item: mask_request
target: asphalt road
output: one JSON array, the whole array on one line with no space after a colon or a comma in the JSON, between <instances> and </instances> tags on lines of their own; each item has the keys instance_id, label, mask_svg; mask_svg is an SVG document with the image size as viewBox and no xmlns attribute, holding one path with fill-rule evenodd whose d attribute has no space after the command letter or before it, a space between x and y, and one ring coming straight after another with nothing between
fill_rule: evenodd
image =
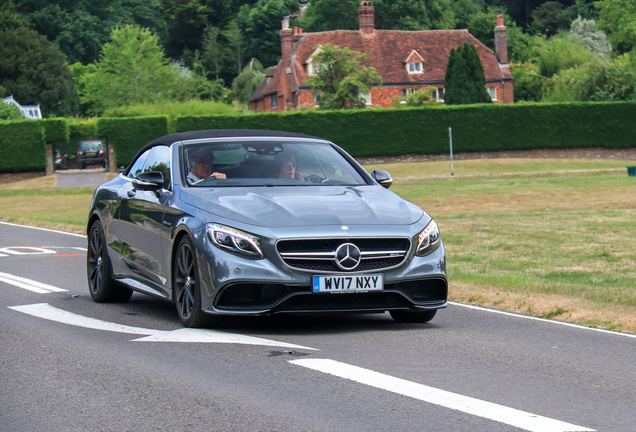
<instances>
[{"instance_id":1,"label":"asphalt road","mask_svg":"<svg viewBox=\"0 0 636 432\"><path fill-rule=\"evenodd\" d=\"M63 170L59 170L54 173L58 175L55 187L96 187L105 182L106 180L106 170L101 168L90 168L82 170L76 169Z\"/></svg>"},{"instance_id":2,"label":"asphalt road","mask_svg":"<svg viewBox=\"0 0 636 432\"><path fill-rule=\"evenodd\" d=\"M634 432L636 428L636 337L452 304L427 324L397 324L387 314L373 315L228 319L220 329L190 330L181 328L172 304L137 294L126 304L96 304L89 298L85 278L85 237L0 223L0 431L347 431L577 431Z\"/></svg>"}]
</instances>

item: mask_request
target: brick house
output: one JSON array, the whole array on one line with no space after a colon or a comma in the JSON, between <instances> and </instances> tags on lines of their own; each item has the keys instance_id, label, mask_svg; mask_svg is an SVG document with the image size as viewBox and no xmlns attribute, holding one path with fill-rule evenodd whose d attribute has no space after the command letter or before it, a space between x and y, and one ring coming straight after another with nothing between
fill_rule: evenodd
<instances>
[{"instance_id":1,"label":"brick house","mask_svg":"<svg viewBox=\"0 0 636 432\"><path fill-rule=\"evenodd\" d=\"M495 30L496 52L492 51L466 30L432 30L418 31L376 30L374 24L374 9L370 1L363 1L359 8L360 30L339 30L305 33L299 28L290 29L288 18L282 20L281 41L281 60L268 74L266 78L249 99L251 111L283 111L299 107L316 105L311 89L305 84L306 78L312 75L312 56L325 44L337 45L367 54L367 58L361 63L375 68L383 80L380 88L372 87L369 95L364 95L367 107L390 107L394 96L402 97L420 88L435 87L433 96L443 102L444 79L448 57L451 49L467 42L474 44L484 67L487 90L495 103L513 103L513 81L508 62L506 32L502 16L498 16Z\"/></svg>"}]
</instances>

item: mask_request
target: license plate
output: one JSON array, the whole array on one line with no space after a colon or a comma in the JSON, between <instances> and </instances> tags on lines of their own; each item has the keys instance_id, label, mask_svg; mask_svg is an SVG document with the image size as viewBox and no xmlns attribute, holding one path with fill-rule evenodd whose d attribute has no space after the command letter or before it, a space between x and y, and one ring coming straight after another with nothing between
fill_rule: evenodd
<instances>
[{"instance_id":1,"label":"license plate","mask_svg":"<svg viewBox=\"0 0 636 432\"><path fill-rule=\"evenodd\" d=\"M87 152L87 154L86 152L87 156L94 156L98 153L96 152Z\"/></svg>"},{"instance_id":2,"label":"license plate","mask_svg":"<svg viewBox=\"0 0 636 432\"><path fill-rule=\"evenodd\" d=\"M366 275L343 275L313 276L313 292L318 293L345 293L358 292L379 291L383 289L383 274L370 274Z\"/></svg>"}]
</instances>

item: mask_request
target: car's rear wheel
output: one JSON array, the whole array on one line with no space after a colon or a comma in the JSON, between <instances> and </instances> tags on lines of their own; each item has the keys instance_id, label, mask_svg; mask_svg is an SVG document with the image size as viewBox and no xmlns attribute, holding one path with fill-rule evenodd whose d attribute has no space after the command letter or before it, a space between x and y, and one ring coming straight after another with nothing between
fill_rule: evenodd
<instances>
[{"instance_id":1,"label":"car's rear wheel","mask_svg":"<svg viewBox=\"0 0 636 432\"><path fill-rule=\"evenodd\" d=\"M100 221L94 222L89 231L87 257L87 275L90 294L94 301L99 302L124 302L130 299L133 291L117 283L112 276L112 269L110 259L107 252L105 238L103 228Z\"/></svg>"},{"instance_id":2,"label":"car's rear wheel","mask_svg":"<svg viewBox=\"0 0 636 432\"><path fill-rule=\"evenodd\" d=\"M179 242L173 265L173 282L174 298L179 318L185 327L194 328L201 327L207 324L210 320L208 316L201 310L201 296L199 282L198 266L194 248L191 239L185 235Z\"/></svg>"},{"instance_id":3,"label":"car's rear wheel","mask_svg":"<svg viewBox=\"0 0 636 432\"><path fill-rule=\"evenodd\" d=\"M416 311L400 310L396 310L390 311L390 314L393 319L398 322L415 323L424 323L428 322L432 320L436 314L437 310L433 308L433 310Z\"/></svg>"}]
</instances>

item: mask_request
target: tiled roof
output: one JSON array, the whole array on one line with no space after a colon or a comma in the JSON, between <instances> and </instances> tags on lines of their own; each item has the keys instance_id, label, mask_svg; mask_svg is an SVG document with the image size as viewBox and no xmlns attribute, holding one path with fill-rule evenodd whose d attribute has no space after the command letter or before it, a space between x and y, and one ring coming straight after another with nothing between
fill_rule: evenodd
<instances>
[{"instance_id":1,"label":"tiled roof","mask_svg":"<svg viewBox=\"0 0 636 432\"><path fill-rule=\"evenodd\" d=\"M428 82L426 83L443 82L450 50L466 42L474 44L484 66L486 81L506 78L498 64L494 53L466 30L433 30L417 31L375 30L372 34L364 35L356 30L338 30L312 33L304 33L292 50L294 54L294 72L299 83L302 87L307 76L305 67L308 59L319 45L328 44L344 47L367 54L367 58L361 63L365 66L373 66L382 77L384 85ZM423 74L409 74L404 65L404 61L415 50L423 59Z\"/></svg>"}]
</instances>

